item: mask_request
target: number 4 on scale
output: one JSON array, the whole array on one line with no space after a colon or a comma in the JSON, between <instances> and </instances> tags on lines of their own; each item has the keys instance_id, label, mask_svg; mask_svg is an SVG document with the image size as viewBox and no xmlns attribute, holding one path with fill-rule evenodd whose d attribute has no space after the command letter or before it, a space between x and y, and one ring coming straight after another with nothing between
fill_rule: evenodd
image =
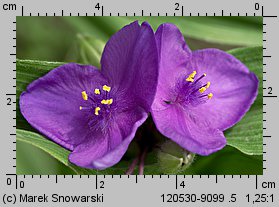
<instances>
[{"instance_id":1,"label":"number 4 on scale","mask_svg":"<svg viewBox=\"0 0 279 207\"><path fill-rule=\"evenodd\" d=\"M100 3L97 3L95 7L97 10L100 10L101 6L100 8Z\"/></svg>"}]
</instances>

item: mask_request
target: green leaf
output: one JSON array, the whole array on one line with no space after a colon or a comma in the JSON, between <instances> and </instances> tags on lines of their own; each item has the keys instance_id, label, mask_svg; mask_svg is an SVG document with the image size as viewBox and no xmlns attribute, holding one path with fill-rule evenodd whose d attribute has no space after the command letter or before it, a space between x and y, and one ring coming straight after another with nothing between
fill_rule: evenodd
<instances>
[{"instance_id":1,"label":"green leaf","mask_svg":"<svg viewBox=\"0 0 279 207\"><path fill-rule=\"evenodd\" d=\"M228 52L233 55L245 64L249 69L251 71L255 73L259 80L258 95L254 103L250 109L243 118L243 119L234 126L226 131L225 134L228 143L227 144L234 147L238 149L242 152L249 155L262 155L263 138L262 137L263 133L262 129L263 117L263 100L262 71L262 47L255 47L251 48L236 49Z\"/></svg>"},{"instance_id":2,"label":"green leaf","mask_svg":"<svg viewBox=\"0 0 279 207\"><path fill-rule=\"evenodd\" d=\"M97 39L91 36L87 36L80 34L77 35L78 39L79 47L78 49L79 53L79 60L78 62L85 64L89 64L97 67L100 68L100 61L101 57L105 44L102 40Z\"/></svg>"},{"instance_id":3,"label":"green leaf","mask_svg":"<svg viewBox=\"0 0 279 207\"><path fill-rule=\"evenodd\" d=\"M68 167L77 174L96 174L96 171L93 171L82 168L80 168L69 163L68 159L69 151L65 149L51 141L36 133L17 129L16 131L17 137L16 135L17 142L24 142L32 145L44 151L56 159L63 164Z\"/></svg>"},{"instance_id":4,"label":"green leaf","mask_svg":"<svg viewBox=\"0 0 279 207\"><path fill-rule=\"evenodd\" d=\"M61 163L44 151L37 147L28 143L17 140L16 149L16 173L18 174L31 175L29 174L35 175L39 175L66 174L66 175L71 174L76 174L75 172L68 167ZM30 152L32 152L31 156Z\"/></svg>"},{"instance_id":5,"label":"green leaf","mask_svg":"<svg viewBox=\"0 0 279 207\"><path fill-rule=\"evenodd\" d=\"M201 175L199 174L224 175L258 175L263 174L263 167L262 156L250 156L242 153L236 149L227 145L225 148L219 151L208 156L196 156L197 158L190 167L183 172L179 172L182 174L190 174L188 175L194 174Z\"/></svg>"}]
</instances>

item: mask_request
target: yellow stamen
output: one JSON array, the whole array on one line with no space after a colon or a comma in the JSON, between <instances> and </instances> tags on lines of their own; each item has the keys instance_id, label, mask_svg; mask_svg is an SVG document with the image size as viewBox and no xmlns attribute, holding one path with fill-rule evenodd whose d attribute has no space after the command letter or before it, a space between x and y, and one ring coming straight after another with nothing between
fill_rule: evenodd
<instances>
[{"instance_id":1,"label":"yellow stamen","mask_svg":"<svg viewBox=\"0 0 279 207\"><path fill-rule=\"evenodd\" d=\"M81 105L79 108L81 111L83 109Z\"/></svg>"},{"instance_id":2,"label":"yellow stamen","mask_svg":"<svg viewBox=\"0 0 279 207\"><path fill-rule=\"evenodd\" d=\"M100 90L96 88L94 91L95 94L100 94Z\"/></svg>"},{"instance_id":3,"label":"yellow stamen","mask_svg":"<svg viewBox=\"0 0 279 207\"><path fill-rule=\"evenodd\" d=\"M100 107L96 107L95 110L95 115L99 115L99 111L101 110Z\"/></svg>"},{"instance_id":4,"label":"yellow stamen","mask_svg":"<svg viewBox=\"0 0 279 207\"><path fill-rule=\"evenodd\" d=\"M210 82L207 82L206 86L200 88L199 91L200 93L204 93L202 92L206 91L206 88L207 90L210 86Z\"/></svg>"},{"instance_id":5,"label":"yellow stamen","mask_svg":"<svg viewBox=\"0 0 279 207\"><path fill-rule=\"evenodd\" d=\"M110 92L111 89L112 88L106 85L104 85L103 88L104 91Z\"/></svg>"},{"instance_id":6,"label":"yellow stamen","mask_svg":"<svg viewBox=\"0 0 279 207\"><path fill-rule=\"evenodd\" d=\"M109 105L113 103L113 99L109 99L105 100L103 99L101 102L101 104Z\"/></svg>"},{"instance_id":7,"label":"yellow stamen","mask_svg":"<svg viewBox=\"0 0 279 207\"><path fill-rule=\"evenodd\" d=\"M203 75L205 78L206 74L206 73L204 73Z\"/></svg>"},{"instance_id":8,"label":"yellow stamen","mask_svg":"<svg viewBox=\"0 0 279 207\"><path fill-rule=\"evenodd\" d=\"M202 93L205 91L206 91L206 87L203 87L199 89L199 92Z\"/></svg>"},{"instance_id":9,"label":"yellow stamen","mask_svg":"<svg viewBox=\"0 0 279 207\"><path fill-rule=\"evenodd\" d=\"M88 96L86 92L87 91L82 91L82 97L84 100L88 100Z\"/></svg>"},{"instance_id":10,"label":"yellow stamen","mask_svg":"<svg viewBox=\"0 0 279 207\"><path fill-rule=\"evenodd\" d=\"M214 94L210 93L207 95L209 100L210 99L214 96L212 95Z\"/></svg>"},{"instance_id":11,"label":"yellow stamen","mask_svg":"<svg viewBox=\"0 0 279 207\"><path fill-rule=\"evenodd\" d=\"M194 78L197 72L195 71L194 71L188 76L189 77L185 80L189 82L194 82Z\"/></svg>"}]
</instances>

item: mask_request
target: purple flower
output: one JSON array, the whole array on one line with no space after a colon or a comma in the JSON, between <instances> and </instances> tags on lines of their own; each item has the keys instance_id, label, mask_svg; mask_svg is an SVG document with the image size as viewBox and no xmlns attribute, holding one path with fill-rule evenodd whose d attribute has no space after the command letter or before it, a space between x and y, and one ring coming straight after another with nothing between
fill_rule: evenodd
<instances>
[{"instance_id":1,"label":"purple flower","mask_svg":"<svg viewBox=\"0 0 279 207\"><path fill-rule=\"evenodd\" d=\"M31 125L52 140L64 147L72 151L69 156L69 160L76 165L87 168L102 169L109 167L119 162L126 151L135 134L137 129L147 118L155 95L158 75L158 56L154 34L150 26L146 22L140 26L138 22L134 22L113 35L106 45L101 60L101 71L94 66L84 65L79 65L74 63L66 64L54 69L44 76L33 82L28 86L26 91L21 94L20 99L20 108L23 115Z\"/></svg>"},{"instance_id":2,"label":"purple flower","mask_svg":"<svg viewBox=\"0 0 279 207\"><path fill-rule=\"evenodd\" d=\"M202 155L208 155L223 148L226 144L226 140L222 132L237 123L247 112L257 96L258 80L256 76L248 70L248 68L233 56L217 49L205 49L192 52L186 44L182 35L177 27L171 24L162 24L156 32L155 36L157 44L159 56L159 74L157 90L154 102L152 106L152 116L157 128L162 134L171 139L187 150Z\"/></svg>"}]
</instances>

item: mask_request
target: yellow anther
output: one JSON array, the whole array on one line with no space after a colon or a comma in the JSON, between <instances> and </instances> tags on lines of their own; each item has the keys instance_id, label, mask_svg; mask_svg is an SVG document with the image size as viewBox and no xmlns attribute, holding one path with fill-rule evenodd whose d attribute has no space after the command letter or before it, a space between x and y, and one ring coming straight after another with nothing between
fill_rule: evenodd
<instances>
[{"instance_id":1,"label":"yellow anther","mask_svg":"<svg viewBox=\"0 0 279 207\"><path fill-rule=\"evenodd\" d=\"M113 100L114 99L110 99L104 100L104 98L101 102L101 104L109 105L112 104Z\"/></svg>"},{"instance_id":2,"label":"yellow anther","mask_svg":"<svg viewBox=\"0 0 279 207\"><path fill-rule=\"evenodd\" d=\"M81 111L83 109L81 105L79 108Z\"/></svg>"},{"instance_id":3,"label":"yellow anther","mask_svg":"<svg viewBox=\"0 0 279 207\"><path fill-rule=\"evenodd\" d=\"M207 95L209 100L210 99L214 96L212 95L214 94L210 93Z\"/></svg>"},{"instance_id":4,"label":"yellow anther","mask_svg":"<svg viewBox=\"0 0 279 207\"><path fill-rule=\"evenodd\" d=\"M204 87L209 88L211 83L209 82L206 83L208 84Z\"/></svg>"},{"instance_id":5,"label":"yellow anther","mask_svg":"<svg viewBox=\"0 0 279 207\"><path fill-rule=\"evenodd\" d=\"M202 93L205 91L206 91L206 87L203 87L199 89L199 92Z\"/></svg>"},{"instance_id":6,"label":"yellow anther","mask_svg":"<svg viewBox=\"0 0 279 207\"><path fill-rule=\"evenodd\" d=\"M100 94L100 90L96 88L94 91L95 94Z\"/></svg>"},{"instance_id":7,"label":"yellow anther","mask_svg":"<svg viewBox=\"0 0 279 207\"><path fill-rule=\"evenodd\" d=\"M103 100L102 99L101 104L107 104L107 100Z\"/></svg>"},{"instance_id":8,"label":"yellow anther","mask_svg":"<svg viewBox=\"0 0 279 207\"><path fill-rule=\"evenodd\" d=\"M95 110L95 115L99 115L99 111L101 110L100 107L96 107Z\"/></svg>"},{"instance_id":9,"label":"yellow anther","mask_svg":"<svg viewBox=\"0 0 279 207\"><path fill-rule=\"evenodd\" d=\"M86 92L87 91L82 91L82 97L84 100L88 100L88 96Z\"/></svg>"},{"instance_id":10,"label":"yellow anther","mask_svg":"<svg viewBox=\"0 0 279 207\"><path fill-rule=\"evenodd\" d=\"M203 75L205 78L206 74L206 73L204 73Z\"/></svg>"},{"instance_id":11,"label":"yellow anther","mask_svg":"<svg viewBox=\"0 0 279 207\"><path fill-rule=\"evenodd\" d=\"M194 82L194 79L190 77L189 77L185 80L189 82Z\"/></svg>"},{"instance_id":12,"label":"yellow anther","mask_svg":"<svg viewBox=\"0 0 279 207\"><path fill-rule=\"evenodd\" d=\"M113 103L113 99L108 99L110 100L107 100L109 105Z\"/></svg>"},{"instance_id":13,"label":"yellow anther","mask_svg":"<svg viewBox=\"0 0 279 207\"><path fill-rule=\"evenodd\" d=\"M103 88L104 91L110 92L111 89L112 88L106 85L104 85Z\"/></svg>"},{"instance_id":14,"label":"yellow anther","mask_svg":"<svg viewBox=\"0 0 279 207\"><path fill-rule=\"evenodd\" d=\"M192 78L194 78L197 72L195 71L194 71L190 74Z\"/></svg>"},{"instance_id":15,"label":"yellow anther","mask_svg":"<svg viewBox=\"0 0 279 207\"><path fill-rule=\"evenodd\" d=\"M194 78L197 72L195 71L194 71L188 76L189 77L185 80L189 82L194 82Z\"/></svg>"}]
</instances>

